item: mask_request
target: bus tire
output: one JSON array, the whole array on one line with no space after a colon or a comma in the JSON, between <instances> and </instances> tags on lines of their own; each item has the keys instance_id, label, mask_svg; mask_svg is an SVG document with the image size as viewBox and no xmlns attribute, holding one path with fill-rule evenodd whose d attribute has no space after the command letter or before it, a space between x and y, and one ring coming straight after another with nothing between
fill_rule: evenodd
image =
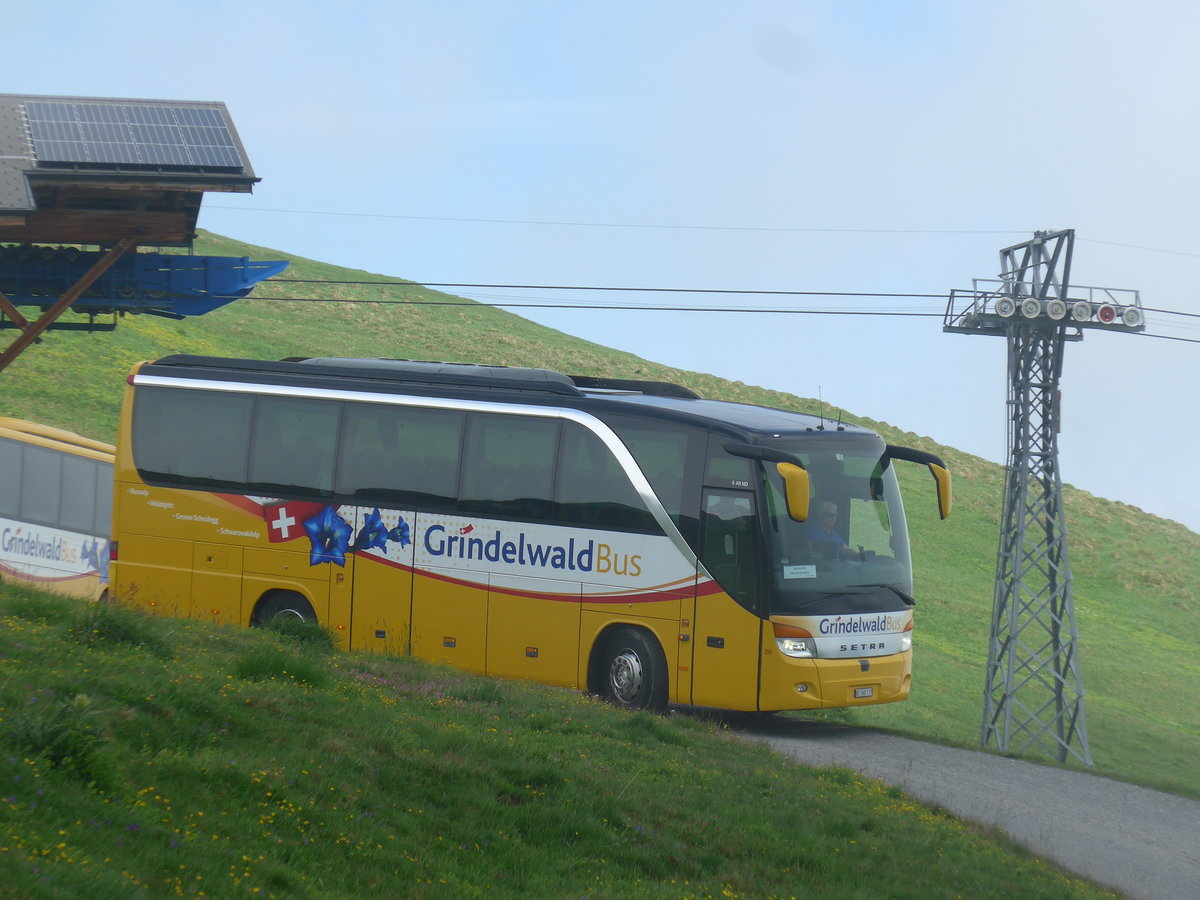
<instances>
[{"instance_id":1,"label":"bus tire","mask_svg":"<svg viewBox=\"0 0 1200 900\"><path fill-rule=\"evenodd\" d=\"M282 590L267 592L260 600L251 619L251 625L258 626L277 620L292 618L303 621L316 622L317 618L315 612L307 599L298 593Z\"/></svg>"},{"instance_id":2,"label":"bus tire","mask_svg":"<svg viewBox=\"0 0 1200 900\"><path fill-rule=\"evenodd\" d=\"M656 638L645 629L626 627L618 630L607 639L600 663L600 695L619 708L665 711L668 701L668 675L666 658Z\"/></svg>"}]
</instances>

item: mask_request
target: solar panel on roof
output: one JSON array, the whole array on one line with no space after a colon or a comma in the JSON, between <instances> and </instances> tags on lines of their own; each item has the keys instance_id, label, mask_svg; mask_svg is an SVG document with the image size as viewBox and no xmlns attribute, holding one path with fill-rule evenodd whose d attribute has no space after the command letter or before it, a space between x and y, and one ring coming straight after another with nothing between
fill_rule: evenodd
<instances>
[{"instance_id":1,"label":"solar panel on roof","mask_svg":"<svg viewBox=\"0 0 1200 900\"><path fill-rule=\"evenodd\" d=\"M245 166L227 122L218 107L174 106L169 104L29 101L24 106L38 162L83 165L164 167L206 170L243 170Z\"/></svg>"}]
</instances>

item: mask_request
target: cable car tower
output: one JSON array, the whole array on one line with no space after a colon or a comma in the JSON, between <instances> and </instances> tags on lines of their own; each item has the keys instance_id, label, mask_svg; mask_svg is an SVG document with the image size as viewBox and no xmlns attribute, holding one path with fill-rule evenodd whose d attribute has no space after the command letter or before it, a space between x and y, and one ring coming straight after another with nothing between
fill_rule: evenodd
<instances>
[{"instance_id":1,"label":"cable car tower","mask_svg":"<svg viewBox=\"0 0 1200 900\"><path fill-rule=\"evenodd\" d=\"M1038 747L1065 763L1070 755L1091 767L1064 512L1057 438L1060 427L1060 383L1065 342L1082 340L1084 328L1137 333L1146 327L1137 291L1069 286L1074 230L1035 232L1033 239L1001 250L1001 274L999 280L975 280L972 291L952 291L944 322L944 332L1004 336L1007 342L1007 459L980 741L984 748L992 740L1001 752L1021 753Z\"/></svg>"}]
</instances>

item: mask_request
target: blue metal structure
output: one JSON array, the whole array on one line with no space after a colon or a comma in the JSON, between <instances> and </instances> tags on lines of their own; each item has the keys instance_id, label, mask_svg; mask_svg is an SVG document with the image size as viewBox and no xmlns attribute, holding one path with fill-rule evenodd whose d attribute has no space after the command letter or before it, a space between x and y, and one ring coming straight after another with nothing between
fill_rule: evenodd
<instances>
[{"instance_id":1,"label":"blue metal structure","mask_svg":"<svg viewBox=\"0 0 1200 900\"><path fill-rule=\"evenodd\" d=\"M175 319L205 314L249 294L256 284L285 270L288 261L252 261L247 258L194 256L181 254L126 253L101 274L69 308L74 312L91 316L113 312L155 315ZM74 247L0 246L0 291L12 305L48 309L104 255L99 251L84 251ZM1 321L0 328L14 323ZM76 324L65 322L51 327Z\"/></svg>"}]
</instances>

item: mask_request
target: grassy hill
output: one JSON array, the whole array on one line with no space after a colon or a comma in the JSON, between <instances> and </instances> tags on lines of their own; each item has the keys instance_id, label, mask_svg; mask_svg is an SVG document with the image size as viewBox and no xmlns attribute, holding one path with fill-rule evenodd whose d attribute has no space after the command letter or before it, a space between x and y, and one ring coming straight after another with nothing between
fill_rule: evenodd
<instances>
[{"instance_id":1,"label":"grassy hill","mask_svg":"<svg viewBox=\"0 0 1200 900\"><path fill-rule=\"evenodd\" d=\"M447 295L424 289L346 285L319 291L338 302L287 304L245 301L196 319L177 322L148 317L125 317L114 334L51 333L0 375L0 414L31 418L108 440L113 439L122 380L134 362L176 352L269 358L299 355L360 355L543 366L575 374L602 374L675 381L710 397L816 412L816 401L663 366L575 338L485 306L438 306ZM1131 507L1067 488L1066 505L1091 750L1099 771L1200 797L1200 772L1193 761L1200 738L1200 705L1188 700L1187 686L1200 677L1200 657L1189 632L1200 606L1200 535ZM929 478L907 466L900 470L906 494L918 595L914 694L908 703L833 714L848 721L971 746L978 740L1003 474L1001 467L892 426L844 414L845 419L874 427L890 440L933 450L947 461L956 478L956 512L948 522L937 521ZM269 259L289 257L284 253L205 234L196 246L199 253ZM395 279L294 258L288 277L345 280ZM258 292L299 297L319 295L313 286L278 284ZM410 305L385 305L366 302L383 297L420 301Z\"/></svg>"},{"instance_id":2,"label":"grassy hill","mask_svg":"<svg viewBox=\"0 0 1200 900\"><path fill-rule=\"evenodd\" d=\"M846 770L803 768L694 716L629 715L574 692L482 678L404 658L334 652L328 635L313 627L288 634L145 616L110 605L87 606L0 584L0 898L87 898L91 900L175 897L406 898L695 898L706 897L907 898L1097 898L1114 896L1058 871L1001 839Z\"/></svg>"}]
</instances>

